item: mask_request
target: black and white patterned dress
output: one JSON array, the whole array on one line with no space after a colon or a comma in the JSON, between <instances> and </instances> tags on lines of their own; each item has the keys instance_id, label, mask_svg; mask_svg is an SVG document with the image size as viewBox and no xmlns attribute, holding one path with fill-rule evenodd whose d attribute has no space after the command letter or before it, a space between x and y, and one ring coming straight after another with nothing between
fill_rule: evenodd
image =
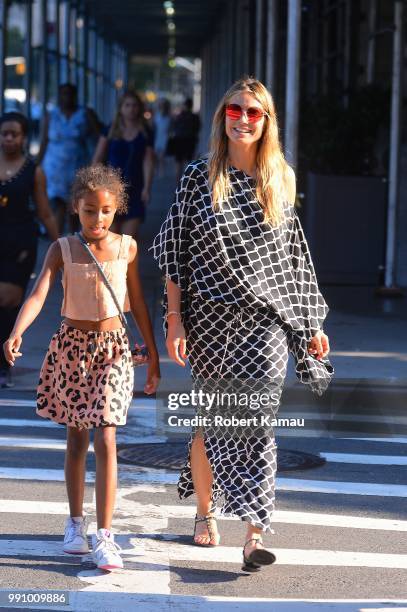
<instances>
[{"instance_id":1,"label":"black and white patterned dress","mask_svg":"<svg viewBox=\"0 0 407 612\"><path fill-rule=\"evenodd\" d=\"M328 308L318 288L312 261L297 213L293 206L286 204L284 220L277 228L266 222L255 193L255 180L243 171L229 166L232 195L215 213L212 203L206 159L200 159L188 165L177 189L175 200L151 247L163 273L181 288L181 315L186 332L188 357L194 382L202 387L207 382L231 380L260 381L273 386L273 400L268 408L276 415L287 367L288 351L294 355L296 376L318 394L323 394L333 374L333 368L328 359L318 360L308 353L308 343L323 324ZM214 505L222 494L225 499L221 512L234 514L265 530L270 530L275 495L276 447L273 430L247 431L230 436L210 427L204 430L205 449L214 475L212 498ZM189 457L178 481L179 497L185 498L194 492ZM167 297L164 293L164 315L167 308ZM190 450L194 431L188 444Z\"/></svg>"}]
</instances>

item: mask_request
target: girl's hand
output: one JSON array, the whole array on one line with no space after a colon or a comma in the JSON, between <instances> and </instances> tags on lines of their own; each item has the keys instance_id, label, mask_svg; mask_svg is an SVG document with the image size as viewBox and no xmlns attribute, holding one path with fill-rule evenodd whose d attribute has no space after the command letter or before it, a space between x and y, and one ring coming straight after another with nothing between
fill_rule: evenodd
<instances>
[{"instance_id":1,"label":"girl's hand","mask_svg":"<svg viewBox=\"0 0 407 612\"><path fill-rule=\"evenodd\" d=\"M166 345L169 357L178 364L183 367L187 364L182 360L187 358L186 351L186 337L185 330L178 315L168 317L168 330L166 342Z\"/></svg>"},{"instance_id":2,"label":"girl's hand","mask_svg":"<svg viewBox=\"0 0 407 612\"><path fill-rule=\"evenodd\" d=\"M3 345L4 354L8 363L12 366L14 366L16 357L17 358L23 355L19 350L22 343L22 337L17 335L11 335L8 339Z\"/></svg>"},{"instance_id":3,"label":"girl's hand","mask_svg":"<svg viewBox=\"0 0 407 612\"><path fill-rule=\"evenodd\" d=\"M312 355L314 355L317 359L321 359L328 355L329 351L330 351L329 340L328 336L322 331L318 331L311 340L308 345L308 352Z\"/></svg>"},{"instance_id":4,"label":"girl's hand","mask_svg":"<svg viewBox=\"0 0 407 612\"><path fill-rule=\"evenodd\" d=\"M149 189L145 188L142 191L141 195L141 199L144 204L146 205L149 203L150 197L150 193Z\"/></svg>"},{"instance_id":5,"label":"girl's hand","mask_svg":"<svg viewBox=\"0 0 407 612\"><path fill-rule=\"evenodd\" d=\"M150 358L147 373L147 378L146 383L144 387L144 393L148 395L153 394L156 392L161 378L160 371L158 356L157 358Z\"/></svg>"}]
</instances>

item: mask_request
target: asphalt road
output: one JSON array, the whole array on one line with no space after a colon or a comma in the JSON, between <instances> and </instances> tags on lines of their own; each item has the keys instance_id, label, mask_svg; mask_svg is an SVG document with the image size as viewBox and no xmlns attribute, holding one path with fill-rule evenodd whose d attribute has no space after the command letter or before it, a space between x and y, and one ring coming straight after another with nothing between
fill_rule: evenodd
<instances>
[{"instance_id":1,"label":"asphalt road","mask_svg":"<svg viewBox=\"0 0 407 612\"><path fill-rule=\"evenodd\" d=\"M70 606L26 604L25 609L108 610L218 610L366 610L407 606L407 477L407 436L391 437L377 429L374 439L364 439L365 425L354 423L352 437L343 435L343 419L337 422L338 431L324 432L312 428L286 436L278 436L279 448L321 454L326 460L325 465L312 469L280 472L277 482L277 509L273 535L267 535L266 542L277 556L276 564L254 576L241 572L241 552L244 530L239 519L220 519L221 546L213 550L190 546L194 515L193 498L179 503L176 492L177 472L121 464L119 471L119 491L113 527L123 551L125 570L108 573L96 569L88 555L80 558L63 554L61 550L63 527L67 509L63 471L65 429L35 416L33 394L2 391L0 397L0 463L2 532L0 538L0 607L11 609L6 599L5 590L69 591ZM156 429L154 400L135 399L129 414L128 425L118 435L118 441L124 443L160 442ZM90 522L89 533L95 531L93 494L94 458L90 451L87 466L86 508Z\"/></svg>"}]
</instances>

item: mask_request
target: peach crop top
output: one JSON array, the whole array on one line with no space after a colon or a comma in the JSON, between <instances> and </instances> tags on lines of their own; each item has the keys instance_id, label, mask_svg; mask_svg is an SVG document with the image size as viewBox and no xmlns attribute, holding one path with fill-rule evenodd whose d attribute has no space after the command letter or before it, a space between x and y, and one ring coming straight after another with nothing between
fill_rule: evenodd
<instances>
[{"instance_id":1,"label":"peach crop top","mask_svg":"<svg viewBox=\"0 0 407 612\"><path fill-rule=\"evenodd\" d=\"M64 266L62 280L64 295L61 311L61 315L72 319L97 321L118 315L118 311L113 299L100 274L95 263L78 263L72 262L71 250L68 238L64 237L58 239L62 254ZM122 235L118 259L100 262L101 266L115 293L118 301L124 312L131 310L127 290L127 277L128 255L132 237L128 235Z\"/></svg>"}]
</instances>

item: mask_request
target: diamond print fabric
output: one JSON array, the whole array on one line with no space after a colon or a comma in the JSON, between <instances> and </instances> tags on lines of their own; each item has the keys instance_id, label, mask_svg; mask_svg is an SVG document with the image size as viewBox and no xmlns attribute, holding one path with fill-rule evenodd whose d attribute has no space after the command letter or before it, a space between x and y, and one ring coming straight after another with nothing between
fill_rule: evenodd
<instances>
[{"instance_id":1,"label":"diamond print fabric","mask_svg":"<svg viewBox=\"0 0 407 612\"><path fill-rule=\"evenodd\" d=\"M195 387L210 386L215 390L219 380L230 379L262 380L269 387L273 387L273 402L267 409L276 416L287 366L288 350L294 355L296 376L319 395L325 390L334 372L329 360L318 361L308 353L308 342L318 329L322 329L328 308L318 288L312 261L297 213L292 206L285 205L285 219L278 228L265 223L262 211L255 194L255 181L243 172L230 166L229 171L233 194L217 213L213 212L206 159L200 159L188 165L177 189L175 200L151 247L163 273L181 288L181 313L187 339L187 352ZM212 427L205 427L204 437L206 453L214 476L212 499L214 506L223 494L224 500L221 512L234 514L265 530L270 530L275 497L275 476L277 465L276 445L273 431L238 431L231 437ZM189 456L178 481L179 496L184 499L194 492ZM167 309L167 298L164 291L164 315ZM189 442L189 452L193 439L194 431Z\"/></svg>"},{"instance_id":2,"label":"diamond print fabric","mask_svg":"<svg viewBox=\"0 0 407 612\"><path fill-rule=\"evenodd\" d=\"M265 222L262 211L255 195L255 181L242 171L230 167L229 171L233 194L222 206L220 211L215 213L212 206L206 159L200 159L188 165L177 189L175 200L151 247L163 273L181 288L181 310L184 326L188 315L188 305L192 295L198 295L203 299L216 301L241 307L268 308L279 316L281 321L288 326L288 347L294 358L297 378L319 395L326 389L333 374L333 368L328 358L319 361L308 353L308 342L317 330L321 329L329 308L319 290L310 253L296 210L290 205L285 205L285 220L276 228ZM164 295L164 311L167 302Z\"/></svg>"}]
</instances>

